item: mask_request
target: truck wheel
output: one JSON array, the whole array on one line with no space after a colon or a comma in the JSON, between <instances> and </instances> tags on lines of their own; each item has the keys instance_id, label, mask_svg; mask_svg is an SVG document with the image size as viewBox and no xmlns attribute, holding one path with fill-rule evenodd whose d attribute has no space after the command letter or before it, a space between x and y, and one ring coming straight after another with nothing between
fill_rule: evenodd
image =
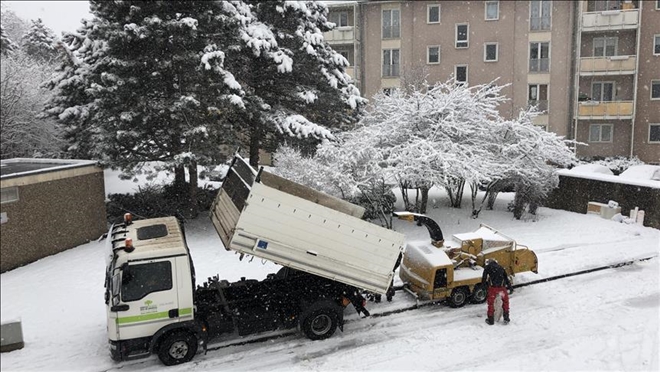
<instances>
[{"instance_id":1,"label":"truck wheel","mask_svg":"<svg viewBox=\"0 0 660 372\"><path fill-rule=\"evenodd\" d=\"M477 304L485 302L487 298L487 291L486 287L481 284L476 284L478 285L475 285L470 299L472 303Z\"/></svg>"},{"instance_id":2,"label":"truck wheel","mask_svg":"<svg viewBox=\"0 0 660 372\"><path fill-rule=\"evenodd\" d=\"M464 306L466 304L468 297L468 292L465 288L461 287L459 288L455 288L452 292L449 298L449 303L450 307L456 308Z\"/></svg>"},{"instance_id":3,"label":"truck wheel","mask_svg":"<svg viewBox=\"0 0 660 372\"><path fill-rule=\"evenodd\" d=\"M170 334L163 339L159 346L158 355L162 363L168 366L184 363L190 361L197 352L197 340L195 336L188 332L176 332Z\"/></svg>"},{"instance_id":4,"label":"truck wheel","mask_svg":"<svg viewBox=\"0 0 660 372\"><path fill-rule=\"evenodd\" d=\"M310 340L320 340L329 338L333 335L337 327L337 316L334 310L327 308L321 308L308 315L301 323L301 329Z\"/></svg>"}]
</instances>

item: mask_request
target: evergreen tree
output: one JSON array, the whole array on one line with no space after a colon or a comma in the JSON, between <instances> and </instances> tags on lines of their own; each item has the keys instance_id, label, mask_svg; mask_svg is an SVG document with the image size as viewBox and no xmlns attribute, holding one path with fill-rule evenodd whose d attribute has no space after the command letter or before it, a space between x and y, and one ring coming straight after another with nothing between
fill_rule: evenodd
<instances>
[{"instance_id":1,"label":"evergreen tree","mask_svg":"<svg viewBox=\"0 0 660 372\"><path fill-rule=\"evenodd\" d=\"M40 18L36 20L31 20L32 24L28 32L23 37L22 47L23 47L27 54L41 61L51 61L56 55L54 44L55 42L55 36L51 29L45 26Z\"/></svg>"},{"instance_id":2,"label":"evergreen tree","mask_svg":"<svg viewBox=\"0 0 660 372\"><path fill-rule=\"evenodd\" d=\"M5 56L12 52L12 51L16 49L16 46L12 41L6 34L5 32L5 28L1 25L0 26L0 53Z\"/></svg>"},{"instance_id":3,"label":"evergreen tree","mask_svg":"<svg viewBox=\"0 0 660 372\"><path fill-rule=\"evenodd\" d=\"M323 32L331 30L327 20L327 9L324 4L310 1L255 1L247 1L249 6L238 10L249 20L236 53L226 54L223 66L232 73L240 87L236 101L240 108L241 130L249 140L250 162L255 167L258 159L258 149L262 147L264 139L279 134L302 137L326 138L331 134L324 128L333 127L346 127L355 120L360 107L365 103L345 71L348 61L332 49L323 39Z\"/></svg>"},{"instance_id":4,"label":"evergreen tree","mask_svg":"<svg viewBox=\"0 0 660 372\"><path fill-rule=\"evenodd\" d=\"M346 60L335 52L322 40L322 31L327 29L325 6L306 2L273 2L249 4L241 1L198 1L118 2L91 1L93 17L76 35L67 36L61 46L65 54L62 75L49 85L60 92L50 104L47 112L56 117L65 126L72 150L103 161L107 165L121 168L128 174L138 173L143 162L158 161L175 171L175 185L185 185L184 166L189 169L191 197L196 189L197 164L207 161L218 153L219 145L232 141L235 135L248 137L252 154L257 151L263 137L278 131L289 135L327 137L332 135L322 124L346 122L363 101L345 73ZM328 110L321 115L317 110Z\"/></svg>"}]
</instances>

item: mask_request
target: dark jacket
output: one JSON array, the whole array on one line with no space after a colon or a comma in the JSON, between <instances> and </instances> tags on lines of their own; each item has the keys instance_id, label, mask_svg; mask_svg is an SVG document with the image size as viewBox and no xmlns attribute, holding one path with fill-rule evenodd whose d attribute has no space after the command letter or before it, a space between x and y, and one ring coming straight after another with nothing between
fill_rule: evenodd
<instances>
[{"instance_id":1,"label":"dark jacket","mask_svg":"<svg viewBox=\"0 0 660 372\"><path fill-rule=\"evenodd\" d=\"M490 261L486 266L483 273L482 278L482 283L486 284L492 287L506 287L511 290L511 284L504 268L494 261Z\"/></svg>"}]
</instances>

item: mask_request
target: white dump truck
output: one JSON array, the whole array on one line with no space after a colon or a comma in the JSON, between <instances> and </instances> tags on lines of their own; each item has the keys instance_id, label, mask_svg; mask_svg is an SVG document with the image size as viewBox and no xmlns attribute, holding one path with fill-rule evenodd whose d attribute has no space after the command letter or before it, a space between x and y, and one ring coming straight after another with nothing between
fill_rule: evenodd
<instances>
[{"instance_id":1,"label":"white dump truck","mask_svg":"<svg viewBox=\"0 0 660 372\"><path fill-rule=\"evenodd\" d=\"M211 341L274 330L299 327L310 340L331 337L337 328L343 329L343 311L350 302L360 312L367 314L360 290L383 294L389 289L404 243L404 235L361 220L364 209L277 176L262 169L257 172L236 155L212 207L211 218L226 249L270 260L283 266L281 270L260 281L244 279L231 283L216 276L200 285L196 282L193 261L187 246L182 225L173 217L134 221L127 215L123 224L112 225L106 239L107 255L105 302L107 306L108 334L112 358L126 360L156 354L165 365L187 362Z\"/></svg>"}]
</instances>

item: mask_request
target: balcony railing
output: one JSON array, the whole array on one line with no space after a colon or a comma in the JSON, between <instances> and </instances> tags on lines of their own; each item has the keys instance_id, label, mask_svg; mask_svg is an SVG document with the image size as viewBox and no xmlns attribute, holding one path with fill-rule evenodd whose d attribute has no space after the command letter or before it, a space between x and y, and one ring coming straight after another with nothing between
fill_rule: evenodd
<instances>
[{"instance_id":1,"label":"balcony railing","mask_svg":"<svg viewBox=\"0 0 660 372\"><path fill-rule=\"evenodd\" d=\"M582 32L612 30L631 29L635 29L638 27L639 19L639 13L638 9L631 9L627 10L613 10L583 13L582 18Z\"/></svg>"},{"instance_id":2,"label":"balcony railing","mask_svg":"<svg viewBox=\"0 0 660 372\"><path fill-rule=\"evenodd\" d=\"M344 43L352 43L355 41L354 32L354 26L347 26L345 27L336 28L330 31L324 33L324 37L326 41L331 44Z\"/></svg>"},{"instance_id":3,"label":"balcony railing","mask_svg":"<svg viewBox=\"0 0 660 372\"><path fill-rule=\"evenodd\" d=\"M586 57L580 58L580 75L584 76L605 75L619 75L634 74L636 70L636 56L632 55L633 56L620 56L598 57Z\"/></svg>"},{"instance_id":4,"label":"balcony railing","mask_svg":"<svg viewBox=\"0 0 660 372\"><path fill-rule=\"evenodd\" d=\"M618 118L625 119L632 118L633 110L633 101L612 101L608 102L588 101L579 102L579 106L578 115L579 119L590 119L601 118L605 119L614 118Z\"/></svg>"}]
</instances>

